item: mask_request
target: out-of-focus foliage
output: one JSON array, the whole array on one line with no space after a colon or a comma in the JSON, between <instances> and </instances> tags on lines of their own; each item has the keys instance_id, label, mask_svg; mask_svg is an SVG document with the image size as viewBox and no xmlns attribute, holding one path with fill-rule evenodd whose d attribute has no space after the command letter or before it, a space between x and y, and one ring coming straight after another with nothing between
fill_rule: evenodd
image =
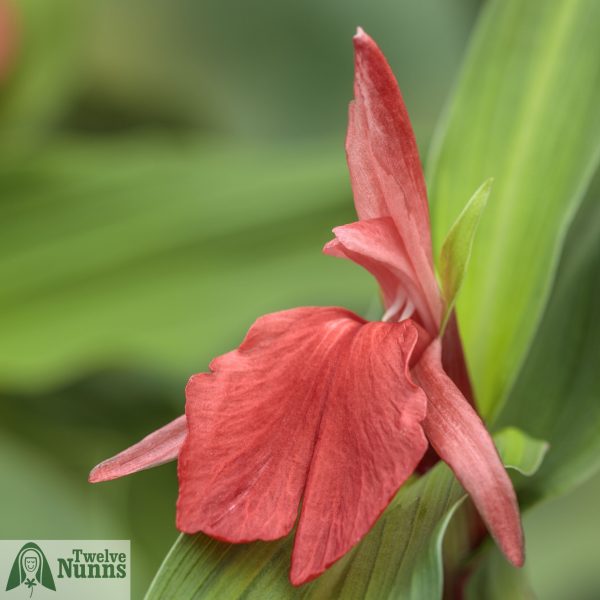
<instances>
[{"instance_id":1,"label":"out-of-focus foliage","mask_svg":"<svg viewBox=\"0 0 600 600\"><path fill-rule=\"evenodd\" d=\"M175 535L173 508L177 494L177 484L174 465L119 482L118 486L89 486L86 475L90 466L131 441L131 437L141 437L158 423L165 422L174 416L172 392L163 380L144 372L114 371L100 372L58 390L46 390L37 394L3 393L0 397L0 474L3 479L0 526L0 536L9 539L131 539L133 556L133 598L141 597Z\"/></svg>"},{"instance_id":2,"label":"out-of-focus foliage","mask_svg":"<svg viewBox=\"0 0 600 600\"><path fill-rule=\"evenodd\" d=\"M513 600L536 600L535 594L526 576L526 570L512 568L497 548L491 548L483 566L478 569L467 584L466 595L466 600L504 600L509 598Z\"/></svg>"},{"instance_id":3,"label":"out-of-focus foliage","mask_svg":"<svg viewBox=\"0 0 600 600\"><path fill-rule=\"evenodd\" d=\"M600 586L600 577L598 572L597 549L600 536L600 523L598 519L598 500L600 496L600 478L598 474L590 480L566 497L556 498L536 507L525 516L525 531L527 536L528 558L527 570L538 599L559 600L565 598L576 598L580 600L596 600Z\"/></svg>"},{"instance_id":4,"label":"out-of-focus foliage","mask_svg":"<svg viewBox=\"0 0 600 600\"><path fill-rule=\"evenodd\" d=\"M600 534L600 523L598 519L598 499L600 495L600 475L596 476L565 497L555 498L536 507L525 515L524 524L527 543L527 561L524 569L513 569L494 547L488 547L482 564L468 584L466 598L470 600L488 599L493 600L536 600L573 598L579 600L595 600L599 586L597 555L597 545ZM523 480L525 487L535 481L534 477Z\"/></svg>"},{"instance_id":5,"label":"out-of-focus foliage","mask_svg":"<svg viewBox=\"0 0 600 600\"><path fill-rule=\"evenodd\" d=\"M158 116L173 124L189 123L210 130L257 140L342 134L346 125L346 107L352 92L351 38L358 25L377 34L404 86L406 99L422 134L428 137L453 76L478 4L472 0L451 4L438 0L423 0L417 3L382 0L367 3L362 0L283 2L276 0L175 0L135 0L125 3L118 0L95 0L94 30L90 38L86 96L88 106L95 106L99 94L113 110L138 120L142 114Z\"/></svg>"},{"instance_id":6,"label":"out-of-focus foliage","mask_svg":"<svg viewBox=\"0 0 600 600\"><path fill-rule=\"evenodd\" d=\"M72 0L56 0L51 3L40 0L2 0L8 13L8 26L11 30L10 41L12 48L9 54L10 62L6 70L6 77L0 80L0 164L22 157L23 153L52 133L53 126L68 109L68 100L74 95L77 83L76 75L80 67L80 56L81 32L78 19L78 4Z\"/></svg>"},{"instance_id":7,"label":"out-of-focus foliage","mask_svg":"<svg viewBox=\"0 0 600 600\"><path fill-rule=\"evenodd\" d=\"M375 288L364 274L348 265L322 256L320 249L331 236L331 224L353 220L352 207L343 171L343 156L326 146L298 144L293 147L247 148L213 142L175 144L155 137L91 143L80 140L51 145L31 164L21 165L0 181L0 194L6 199L0 206L0 279L12 283L0 290L0 328L4 337L0 352L0 382L11 388L38 389L98 366L144 365L184 381L189 374L205 368L211 357L237 344L241 333L259 314L299 303L312 304L341 302L360 311Z\"/></svg>"}]
</instances>

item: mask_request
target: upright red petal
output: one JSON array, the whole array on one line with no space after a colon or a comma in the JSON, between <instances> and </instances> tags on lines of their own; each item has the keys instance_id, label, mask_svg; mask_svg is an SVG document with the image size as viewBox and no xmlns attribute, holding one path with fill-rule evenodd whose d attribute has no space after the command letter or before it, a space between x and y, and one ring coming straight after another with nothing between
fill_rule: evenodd
<instances>
[{"instance_id":1,"label":"upright red petal","mask_svg":"<svg viewBox=\"0 0 600 600\"><path fill-rule=\"evenodd\" d=\"M379 282L384 298L385 307L389 317L405 314L403 318L410 317L413 309L417 312L420 321L433 337L437 335L438 325L437 316L441 309L440 297L430 298L421 287L408 253L391 217L359 221L333 229L336 239L328 243L323 249L326 254L348 258L368 270Z\"/></svg>"},{"instance_id":2,"label":"upright red petal","mask_svg":"<svg viewBox=\"0 0 600 600\"><path fill-rule=\"evenodd\" d=\"M296 586L317 576L352 547L367 532L421 458L427 446L420 424L426 409L425 394L411 382L407 367L418 334L411 323L367 323L349 311L337 308L301 308L264 316L255 323L238 349L212 361L210 374L193 375L186 390L189 431L179 458L180 497L178 501L177 526L188 534L199 531L230 542L277 539L289 533L296 521L300 500L304 496L292 561L291 580Z\"/></svg>"},{"instance_id":3,"label":"upright red petal","mask_svg":"<svg viewBox=\"0 0 600 600\"><path fill-rule=\"evenodd\" d=\"M413 371L428 399L428 411L423 426L428 439L438 454L451 468L470 496L493 537L512 564L520 567L524 562L523 537L517 501L512 484L501 462L493 442L480 418L453 382L443 370L441 362L441 343L438 338L425 351Z\"/></svg>"},{"instance_id":4,"label":"upright red petal","mask_svg":"<svg viewBox=\"0 0 600 600\"><path fill-rule=\"evenodd\" d=\"M94 483L116 479L135 472L163 464L177 458L187 433L186 416L181 416L163 427L150 434L136 444L128 448L115 456L104 461L95 467L89 475L89 481Z\"/></svg>"},{"instance_id":5,"label":"upright red petal","mask_svg":"<svg viewBox=\"0 0 600 600\"><path fill-rule=\"evenodd\" d=\"M351 106L346 149L356 207L360 220L388 217L392 218L408 252L420 285L432 303L438 302L439 292L433 269L428 203L423 173L416 142L407 111L395 78L383 54L373 40L360 29L354 39L355 53L355 80L354 89L355 99ZM438 325L441 318L441 311L437 311L436 320Z\"/></svg>"}]
</instances>

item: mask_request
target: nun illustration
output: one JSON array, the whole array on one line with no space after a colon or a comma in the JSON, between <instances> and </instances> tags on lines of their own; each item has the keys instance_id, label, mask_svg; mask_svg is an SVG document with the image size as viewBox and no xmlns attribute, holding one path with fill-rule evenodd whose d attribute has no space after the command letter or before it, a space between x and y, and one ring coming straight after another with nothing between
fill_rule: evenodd
<instances>
[{"instance_id":1,"label":"nun illustration","mask_svg":"<svg viewBox=\"0 0 600 600\"><path fill-rule=\"evenodd\" d=\"M22 547L16 557L11 570L6 588L6 591L22 586L30 591L29 596L31 598L35 589L39 586L55 591L56 589L50 567L46 558L39 546L33 542L29 542Z\"/></svg>"}]
</instances>

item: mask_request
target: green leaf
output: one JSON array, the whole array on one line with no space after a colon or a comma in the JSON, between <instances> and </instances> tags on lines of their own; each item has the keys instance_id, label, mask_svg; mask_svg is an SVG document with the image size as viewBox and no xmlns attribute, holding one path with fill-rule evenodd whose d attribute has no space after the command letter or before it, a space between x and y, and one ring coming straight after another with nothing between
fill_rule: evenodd
<instances>
[{"instance_id":1,"label":"green leaf","mask_svg":"<svg viewBox=\"0 0 600 600\"><path fill-rule=\"evenodd\" d=\"M456 298L464 280L468 267L474 239L483 211L486 206L491 189L493 179L488 179L477 190L470 199L451 228L442 246L439 262L439 267L445 304L445 312L441 329L444 330L447 320L453 309Z\"/></svg>"},{"instance_id":2,"label":"green leaf","mask_svg":"<svg viewBox=\"0 0 600 600\"><path fill-rule=\"evenodd\" d=\"M146 600L173 598L180 600L221 598L274 599L304 598L315 599L343 598L347 600L399 598L419 600L441 597L443 582L441 551L443 535L454 512L466 496L447 466L441 463L419 479L404 486L383 515L361 543L318 579L300 588L292 588L287 579L292 543L291 537L279 542L232 545L215 541L203 535L181 536L166 558L146 596ZM496 439L500 452L505 454L510 465L529 474L538 466L545 451L545 444L530 438L515 429L499 433Z\"/></svg>"},{"instance_id":3,"label":"green leaf","mask_svg":"<svg viewBox=\"0 0 600 600\"><path fill-rule=\"evenodd\" d=\"M600 396L600 380L597 375L597 341L600 335L600 204L597 199L600 188L600 179L597 179L579 212L567 238L550 301L524 367L498 420L500 425L511 424L526 425L532 433L550 440L550 450L539 471L520 485L521 504L530 505L547 497L564 493L581 483L600 468L600 414L597 403ZM541 508L546 517L540 519L539 510L525 520L526 535L530 541L528 545L528 562L533 576L536 569L543 571L537 578L545 590L543 598L551 589L555 597L563 597L567 589L557 591L556 586L561 577L558 563L563 564L561 552L557 552L556 565L549 567L552 577L544 568L544 560L550 560L543 544L557 536L564 537L567 530L573 542L570 546L576 554L569 552L570 573L574 573L581 594L585 594L585 581L580 581L577 569L585 570L586 559L596 542L595 531L588 542L583 531L574 531L563 522L572 511L570 504L556 506L545 502ZM494 548L489 548L468 586L467 598L532 598L531 590L523 572L505 565ZM576 499L577 510L593 513L596 507L589 490ZM572 517L576 525L586 519ZM578 592L572 591L573 597L579 597Z\"/></svg>"},{"instance_id":4,"label":"green leaf","mask_svg":"<svg viewBox=\"0 0 600 600\"><path fill-rule=\"evenodd\" d=\"M528 358L499 420L504 425L526 426L535 435L548 440L551 448L546 461L536 476L529 481L525 489L528 501L533 502L550 495L563 493L582 482L600 468L600 378L598 374L598 340L600 336L600 203L600 177L579 213L568 236L551 299Z\"/></svg>"},{"instance_id":5,"label":"green leaf","mask_svg":"<svg viewBox=\"0 0 600 600\"><path fill-rule=\"evenodd\" d=\"M520 430L514 427L507 427L498 434L494 436L495 443L506 467L515 470L525 476L532 476L537 472L545 458L549 448L548 442L533 438L526 435Z\"/></svg>"},{"instance_id":6,"label":"green leaf","mask_svg":"<svg viewBox=\"0 0 600 600\"><path fill-rule=\"evenodd\" d=\"M456 305L478 402L483 415L491 420L499 411L525 357L546 304L566 230L596 168L600 154L600 37L597 33L600 5L596 0L530 0L494 0L486 4L477 26L464 69L431 155L428 176L431 202L434 245L439 252L444 236L463 207L464 198L485 178L494 175L494 202L489 205L475 241L469 275Z\"/></svg>"}]
</instances>

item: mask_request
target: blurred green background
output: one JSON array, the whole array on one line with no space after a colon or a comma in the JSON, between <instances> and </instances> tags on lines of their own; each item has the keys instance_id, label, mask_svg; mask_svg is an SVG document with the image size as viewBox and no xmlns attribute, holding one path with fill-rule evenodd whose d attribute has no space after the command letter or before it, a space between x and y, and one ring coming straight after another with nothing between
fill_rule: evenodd
<instances>
[{"instance_id":1,"label":"blurred green background","mask_svg":"<svg viewBox=\"0 0 600 600\"><path fill-rule=\"evenodd\" d=\"M376 293L372 280L351 264L320 255L332 227L354 219L343 149L347 104L352 95L352 35L359 24L383 47L402 87L423 156L459 68L481 2L474 0L279 2L275 0L108 0L0 1L0 18L9 24L14 38L0 37L0 473L0 538L128 538L133 546L133 598L140 598L177 534L173 523L177 484L174 464L108 484L91 486L86 483L88 469L184 411L183 387L190 374L206 369L210 358L235 346L254 319L265 312L300 305L343 305L366 315ZM530 576L540 599L591 599L600 596L595 546L600 536L600 477L568 496L542 504L526 516Z\"/></svg>"}]
</instances>

